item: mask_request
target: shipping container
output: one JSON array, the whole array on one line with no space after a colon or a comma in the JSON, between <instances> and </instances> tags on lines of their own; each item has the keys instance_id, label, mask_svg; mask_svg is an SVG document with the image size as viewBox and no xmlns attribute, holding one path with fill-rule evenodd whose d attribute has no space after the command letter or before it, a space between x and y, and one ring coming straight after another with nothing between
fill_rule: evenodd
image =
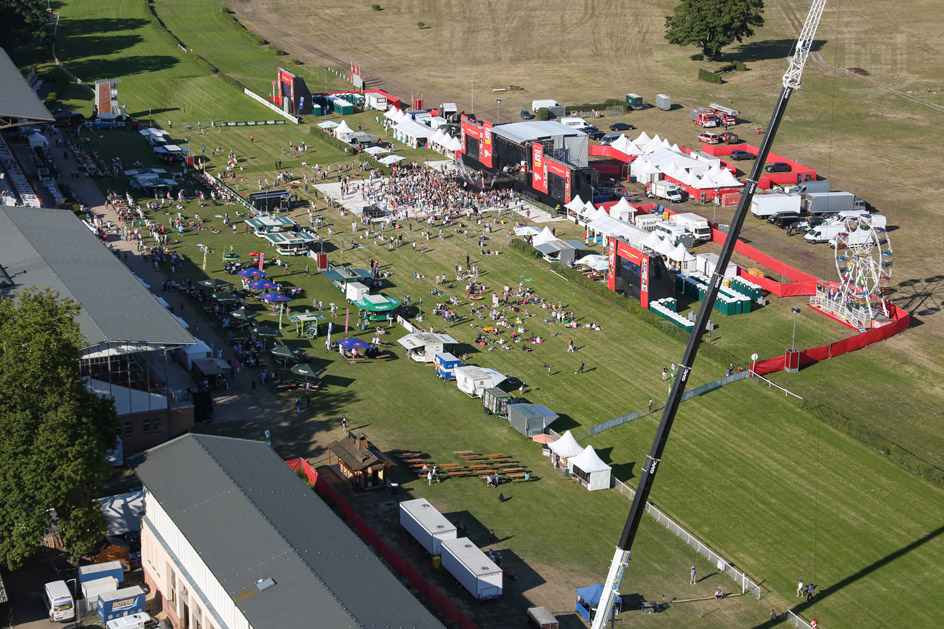
<instances>
[{"instance_id":1,"label":"shipping container","mask_svg":"<svg viewBox=\"0 0 944 629\"><path fill-rule=\"evenodd\" d=\"M78 567L78 577L79 583L83 584L98 579L106 577L112 577L122 584L124 580L124 568L121 562L117 560L84 566Z\"/></svg>"},{"instance_id":2,"label":"shipping container","mask_svg":"<svg viewBox=\"0 0 944 629\"><path fill-rule=\"evenodd\" d=\"M140 586L135 586L99 595L98 618L103 623L121 617L145 611L145 592Z\"/></svg>"}]
</instances>

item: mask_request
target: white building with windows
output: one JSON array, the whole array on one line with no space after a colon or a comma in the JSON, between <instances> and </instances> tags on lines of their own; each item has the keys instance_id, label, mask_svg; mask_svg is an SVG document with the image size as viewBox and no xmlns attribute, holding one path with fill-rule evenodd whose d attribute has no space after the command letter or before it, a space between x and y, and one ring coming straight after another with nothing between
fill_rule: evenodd
<instances>
[{"instance_id":1,"label":"white building with windows","mask_svg":"<svg viewBox=\"0 0 944 629\"><path fill-rule=\"evenodd\" d=\"M157 601L150 604L165 610L174 629L276 629L312 627L406 627L442 629L442 625L400 582L362 540L263 442L204 435L188 434L151 449L129 460L144 486L145 506L141 532L142 560L146 581Z\"/></svg>"}]
</instances>

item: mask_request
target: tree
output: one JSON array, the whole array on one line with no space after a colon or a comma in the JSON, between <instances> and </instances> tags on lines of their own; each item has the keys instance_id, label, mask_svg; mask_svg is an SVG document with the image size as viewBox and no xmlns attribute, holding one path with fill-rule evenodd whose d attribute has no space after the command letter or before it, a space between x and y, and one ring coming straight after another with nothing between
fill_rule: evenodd
<instances>
[{"instance_id":1,"label":"tree","mask_svg":"<svg viewBox=\"0 0 944 629\"><path fill-rule=\"evenodd\" d=\"M675 8L672 16L667 16L665 37L670 43L682 46L699 46L706 61L716 59L722 48L729 45L735 41L742 42L742 38L753 36L753 28L763 26L764 22L763 14L764 8L763 0L682 0Z\"/></svg>"},{"instance_id":2,"label":"tree","mask_svg":"<svg viewBox=\"0 0 944 629\"><path fill-rule=\"evenodd\" d=\"M111 468L104 455L115 445L117 418L113 402L88 392L79 374L79 361L84 340L75 319L81 309L73 300L61 299L51 290L40 291L34 288L20 293L16 299L0 299L0 474L0 558L11 570L22 564L24 559L38 550L46 528L51 524L53 508L66 550L75 557L89 553L105 534L106 522L93 498L93 492L108 476Z\"/></svg>"},{"instance_id":3,"label":"tree","mask_svg":"<svg viewBox=\"0 0 944 629\"><path fill-rule=\"evenodd\" d=\"M0 16L4 16L0 23L0 43L12 55L18 45L48 42L51 36L47 24L49 17L46 11L46 3L41 0L0 0Z\"/></svg>"}]
</instances>

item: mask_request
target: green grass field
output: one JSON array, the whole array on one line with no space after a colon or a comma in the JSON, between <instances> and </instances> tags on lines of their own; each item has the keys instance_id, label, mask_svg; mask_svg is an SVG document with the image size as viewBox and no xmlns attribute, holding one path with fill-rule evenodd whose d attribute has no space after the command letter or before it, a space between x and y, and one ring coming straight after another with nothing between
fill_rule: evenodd
<instances>
[{"instance_id":1,"label":"green grass field","mask_svg":"<svg viewBox=\"0 0 944 629\"><path fill-rule=\"evenodd\" d=\"M654 502L772 590L762 603L739 598L698 619L696 608L677 604L670 613L645 619L666 626L761 624L769 607L790 604L796 578L820 584L820 600L803 614L834 626L866 627L886 624L890 600L900 625L933 626L938 615L928 602L939 598L944 549L940 537L941 492L892 462L822 424L777 393L746 381L683 404L653 496ZM332 358L317 341L312 354L328 364L327 389L317 395L315 419L274 428L280 454L320 457L325 437L342 411L384 448L414 446L445 462L458 449L506 451L530 466L542 481L508 490L514 499L504 506L472 480L457 480L430 487L408 475L400 477L409 492L428 497L449 512L467 512L480 526L510 531L506 546L550 582L533 589L544 600L568 601L570 589L602 579L629 503L613 492L592 495L554 475L536 447L481 411L452 385L439 382L428 368L406 360L352 366ZM528 281L542 297L570 304L584 320L599 322L604 331L575 330L578 355L565 353L569 332L556 337L540 315L526 320L527 329L549 339L533 353L506 351L472 354L472 361L517 376L529 384L528 400L547 405L563 416L555 428L589 426L665 397L660 368L681 356L680 342L626 314L625 310L551 274L544 264L513 251L499 234L494 242L504 255L481 259L489 287ZM143 118L149 107L157 123L173 120L175 137L182 125L203 119L268 119L267 111L201 67L161 35L147 18L144 4L100 1L64 4L60 57L83 79L122 77L119 90L130 111ZM926 371L906 358L903 348L884 345L774 379L804 396L827 402L940 465L939 387L933 386L940 355ZM245 185L254 190L256 178L270 176L288 141L312 143L309 163L334 164L351 161L308 129L287 126L258 129L253 145L242 130L191 136L191 144L235 150L243 160ZM625 590L651 597L689 595L686 572L695 555L646 518ZM432 279L415 280L414 270L431 277L446 272L476 249L476 240L451 234L422 256L407 248L392 252L372 246L344 253L344 263L359 264L378 257L395 272L389 294L423 296L427 308ZM720 326L711 343L742 366L753 351L769 356L786 348L793 322L788 301L780 301L742 318L714 317ZM622 479L632 483L656 429L654 416L601 434L591 441ZM266 77L264 53L276 67L280 60L225 24L220 17L205 45L197 38L193 48L226 72L236 73L243 39L249 59L242 78ZM149 154L145 142L117 130L92 143L105 157L116 153L128 160ZM841 327L804 313L797 328L798 346L817 345L846 334ZM290 279L327 303L342 297L322 277L305 278L296 259ZM172 31L194 22L193 4L158 2ZM700 356L692 385L716 379L728 363ZM219 252L232 245L242 254L259 247L255 237L219 235L211 245ZM247 418L245 423L211 428L245 436L258 436L267 418ZM193 259L205 235L187 234L176 248ZM444 329L468 344L477 332L466 323ZM817 121L798 112L788 124L814 129ZM349 243L349 225L330 212L325 214ZM192 264L176 276L197 279L203 274ZM591 370L582 377L571 373L581 359ZM368 128L376 124L371 113L353 119ZM705 595L727 580L716 577L704 585ZM816 94L815 74L802 94ZM210 275L221 276L211 260Z\"/></svg>"}]
</instances>

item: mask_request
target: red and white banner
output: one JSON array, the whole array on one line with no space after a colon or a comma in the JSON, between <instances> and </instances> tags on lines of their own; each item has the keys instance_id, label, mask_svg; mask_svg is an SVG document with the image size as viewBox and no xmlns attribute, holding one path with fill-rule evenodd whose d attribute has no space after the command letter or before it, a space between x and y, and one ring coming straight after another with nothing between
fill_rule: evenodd
<instances>
[{"instance_id":1,"label":"red and white banner","mask_svg":"<svg viewBox=\"0 0 944 629\"><path fill-rule=\"evenodd\" d=\"M548 192L547 179L547 165L544 160L543 145L539 142L532 142L532 185L533 189L546 193Z\"/></svg>"}]
</instances>

